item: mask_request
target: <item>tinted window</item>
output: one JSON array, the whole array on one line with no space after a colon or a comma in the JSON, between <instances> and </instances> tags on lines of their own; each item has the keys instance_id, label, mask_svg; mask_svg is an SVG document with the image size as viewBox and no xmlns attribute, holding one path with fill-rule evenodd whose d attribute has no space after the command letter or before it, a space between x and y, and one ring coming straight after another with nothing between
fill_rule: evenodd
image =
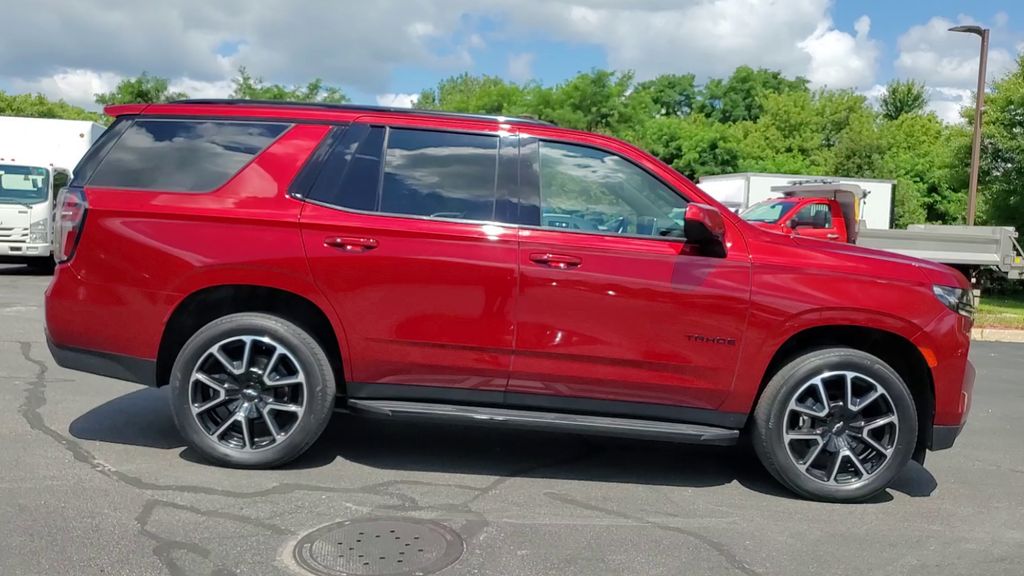
<instances>
[{"instance_id":1,"label":"tinted window","mask_svg":"<svg viewBox=\"0 0 1024 576\"><path fill-rule=\"evenodd\" d=\"M392 129L388 136L383 183L379 210L388 213L479 220L490 220L494 218L497 163L498 138L493 136L449 133L398 129Z\"/></svg>"},{"instance_id":2,"label":"tinted window","mask_svg":"<svg viewBox=\"0 0 1024 576\"><path fill-rule=\"evenodd\" d=\"M70 185L79 187L84 185L114 144L131 124L131 117L120 117L114 121L92 145L73 170L74 176Z\"/></svg>"},{"instance_id":3,"label":"tinted window","mask_svg":"<svg viewBox=\"0 0 1024 576\"><path fill-rule=\"evenodd\" d=\"M590 148L550 142L540 142L539 153L540 222L543 227L614 234L681 237L686 203L684 199L645 171L625 159L610 153Z\"/></svg>"},{"instance_id":4,"label":"tinted window","mask_svg":"<svg viewBox=\"0 0 1024 576\"><path fill-rule=\"evenodd\" d=\"M225 183L287 128L287 124L269 123L191 120L136 120L120 137L89 179L89 185L182 192L203 192L213 190Z\"/></svg>"},{"instance_id":5,"label":"tinted window","mask_svg":"<svg viewBox=\"0 0 1024 576\"><path fill-rule=\"evenodd\" d=\"M383 143L385 132L384 128L357 124L352 126L334 143L330 152L324 161L322 169L310 194L310 198L335 205L358 210L373 211L377 209L377 204Z\"/></svg>"}]
</instances>

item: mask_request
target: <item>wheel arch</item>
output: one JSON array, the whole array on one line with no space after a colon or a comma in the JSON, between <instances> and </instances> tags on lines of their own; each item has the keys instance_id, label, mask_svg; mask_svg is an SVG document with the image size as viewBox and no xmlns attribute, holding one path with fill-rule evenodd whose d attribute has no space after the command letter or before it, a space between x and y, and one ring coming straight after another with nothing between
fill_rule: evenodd
<instances>
[{"instance_id":1,"label":"wheel arch","mask_svg":"<svg viewBox=\"0 0 1024 576\"><path fill-rule=\"evenodd\" d=\"M811 350L839 346L855 349L876 356L895 370L907 385L913 398L918 418L918 433L913 458L923 463L925 451L930 444L935 406L935 393L931 370L925 357L909 338L899 333L878 328L856 325L829 324L809 327L792 334L776 349L763 374L752 406L756 406L767 384L778 371L796 357Z\"/></svg>"},{"instance_id":2,"label":"wheel arch","mask_svg":"<svg viewBox=\"0 0 1024 576\"><path fill-rule=\"evenodd\" d=\"M273 314L289 320L308 331L323 347L339 380L339 392L346 378L344 370L348 367L343 361L344 333L336 318L325 310L324 305L307 296L276 286L253 284L219 284L196 289L180 300L169 315L165 323L157 353L156 366L156 387L168 384L171 370L178 353L190 337L203 326L219 317L242 312L261 312Z\"/></svg>"}]
</instances>

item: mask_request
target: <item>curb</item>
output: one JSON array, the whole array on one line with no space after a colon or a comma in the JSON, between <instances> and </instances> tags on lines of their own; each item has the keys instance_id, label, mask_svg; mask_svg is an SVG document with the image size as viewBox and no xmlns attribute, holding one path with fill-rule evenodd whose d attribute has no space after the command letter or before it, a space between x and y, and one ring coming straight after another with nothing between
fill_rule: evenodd
<instances>
[{"instance_id":1,"label":"curb","mask_svg":"<svg viewBox=\"0 0 1024 576\"><path fill-rule=\"evenodd\" d=\"M972 341L979 341L1004 342L1017 343L1024 343L1024 330L1003 329L995 328L974 328L972 331Z\"/></svg>"}]
</instances>

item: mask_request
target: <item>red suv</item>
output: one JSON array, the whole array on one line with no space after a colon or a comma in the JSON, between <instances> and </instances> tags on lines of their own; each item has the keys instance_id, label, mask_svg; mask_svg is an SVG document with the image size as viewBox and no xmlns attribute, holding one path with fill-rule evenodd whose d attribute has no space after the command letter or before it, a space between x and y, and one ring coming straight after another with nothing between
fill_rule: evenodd
<instances>
[{"instance_id":1,"label":"red suv","mask_svg":"<svg viewBox=\"0 0 1024 576\"><path fill-rule=\"evenodd\" d=\"M802 496L829 501L861 500L883 489L911 458L952 446L968 412L974 374L968 355L973 310L970 286L962 275L945 266L864 248L762 231L736 217L656 158L619 140L529 120L349 106L220 101L108 107L116 121L83 159L59 202L56 274L46 294L47 333L53 355L61 366L171 389L172 412L186 442L212 462L235 467L272 467L296 458L317 439L335 409L371 416L470 422L727 446L748 435L765 466L778 480Z\"/></svg>"}]
</instances>

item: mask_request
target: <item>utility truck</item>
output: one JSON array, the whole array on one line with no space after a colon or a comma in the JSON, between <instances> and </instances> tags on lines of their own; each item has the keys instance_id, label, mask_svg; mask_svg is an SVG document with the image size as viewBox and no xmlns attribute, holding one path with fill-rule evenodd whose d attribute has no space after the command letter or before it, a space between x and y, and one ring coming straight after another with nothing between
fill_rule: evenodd
<instances>
[{"instance_id":1,"label":"utility truck","mask_svg":"<svg viewBox=\"0 0 1024 576\"><path fill-rule=\"evenodd\" d=\"M72 170L84 154L104 130L103 125L87 121L10 117L0 117L0 263L24 263L35 267L46 268L52 266L53 212L58 191L70 182Z\"/></svg>"}]
</instances>

